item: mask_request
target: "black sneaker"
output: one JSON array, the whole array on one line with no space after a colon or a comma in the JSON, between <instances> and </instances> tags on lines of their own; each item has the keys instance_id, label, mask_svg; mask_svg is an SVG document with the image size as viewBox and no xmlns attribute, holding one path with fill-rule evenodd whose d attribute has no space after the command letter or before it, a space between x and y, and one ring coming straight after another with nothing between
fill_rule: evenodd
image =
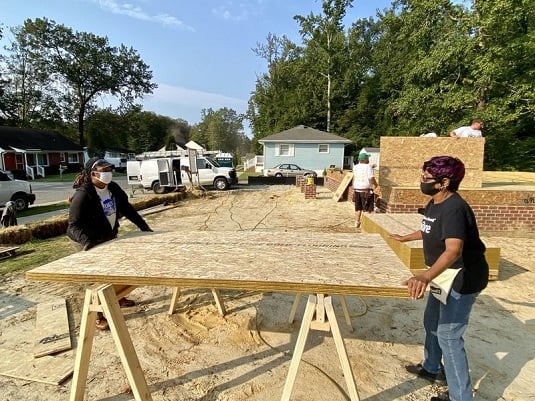
<instances>
[{"instance_id":1,"label":"black sneaker","mask_svg":"<svg viewBox=\"0 0 535 401\"><path fill-rule=\"evenodd\" d=\"M436 374L429 372L423 368L422 363L415 365L409 365L405 367L407 372L414 374L423 379L427 380L432 383L442 384L446 384L446 378L444 372L442 371ZM441 401L437 399L432 401Z\"/></svg>"}]
</instances>

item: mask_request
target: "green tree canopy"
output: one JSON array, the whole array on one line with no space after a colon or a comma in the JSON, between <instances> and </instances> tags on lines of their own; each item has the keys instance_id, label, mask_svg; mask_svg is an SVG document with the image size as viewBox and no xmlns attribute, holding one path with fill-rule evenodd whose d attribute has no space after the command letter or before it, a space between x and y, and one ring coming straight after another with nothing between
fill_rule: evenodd
<instances>
[{"instance_id":1,"label":"green tree canopy","mask_svg":"<svg viewBox=\"0 0 535 401\"><path fill-rule=\"evenodd\" d=\"M458 2L447 0L394 0L390 7L378 13L376 19L358 19L345 31L341 21L352 1L323 0L321 15L295 16L303 39L300 45L268 35L266 45L258 45L254 52L268 62L267 72L257 77L255 90L250 98L248 116L252 124L255 144L261 138L299 124L329 131L356 141L357 147L378 146L380 137L390 135L410 136L433 132L445 136L454 128L469 124L473 118L482 118L485 122L485 169L502 168L535 169L535 8L530 0L509 0Z\"/></svg>"},{"instance_id":2,"label":"green tree canopy","mask_svg":"<svg viewBox=\"0 0 535 401\"><path fill-rule=\"evenodd\" d=\"M157 86L151 82L152 73L135 50L122 45L115 47L110 45L107 37L102 37L86 32L75 32L70 28L50 20L37 18L33 21L28 18L17 32L15 37L19 50L28 56L28 62L47 79L48 86L61 89L55 103L61 106L64 120L77 121L80 146L85 146L84 126L85 118L97 96L104 95L115 96L128 105L135 99L153 91Z\"/></svg>"}]
</instances>

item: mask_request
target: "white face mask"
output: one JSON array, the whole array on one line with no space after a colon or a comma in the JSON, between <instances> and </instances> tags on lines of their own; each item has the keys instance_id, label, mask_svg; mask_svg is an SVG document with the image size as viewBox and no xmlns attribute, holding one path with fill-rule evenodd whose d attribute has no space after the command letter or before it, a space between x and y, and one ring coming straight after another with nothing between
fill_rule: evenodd
<instances>
[{"instance_id":1,"label":"white face mask","mask_svg":"<svg viewBox=\"0 0 535 401\"><path fill-rule=\"evenodd\" d=\"M100 172L100 177L94 177L99 181L106 185L110 183L112 180L113 175L112 172Z\"/></svg>"}]
</instances>

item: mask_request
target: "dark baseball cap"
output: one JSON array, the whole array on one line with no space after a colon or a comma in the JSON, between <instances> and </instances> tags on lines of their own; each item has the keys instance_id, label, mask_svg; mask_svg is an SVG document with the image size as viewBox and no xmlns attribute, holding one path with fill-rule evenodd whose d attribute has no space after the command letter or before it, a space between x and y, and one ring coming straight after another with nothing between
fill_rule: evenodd
<instances>
[{"instance_id":1,"label":"dark baseball cap","mask_svg":"<svg viewBox=\"0 0 535 401\"><path fill-rule=\"evenodd\" d=\"M113 167L113 164L102 158L98 157L91 157L85 164L85 168L91 171L97 168L98 167Z\"/></svg>"}]
</instances>

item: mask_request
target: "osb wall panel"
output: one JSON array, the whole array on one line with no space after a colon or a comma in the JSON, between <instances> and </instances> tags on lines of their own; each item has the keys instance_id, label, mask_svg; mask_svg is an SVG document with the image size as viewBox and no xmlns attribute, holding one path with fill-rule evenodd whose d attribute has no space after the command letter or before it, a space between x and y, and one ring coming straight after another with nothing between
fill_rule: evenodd
<instances>
[{"instance_id":1,"label":"osb wall panel","mask_svg":"<svg viewBox=\"0 0 535 401\"><path fill-rule=\"evenodd\" d=\"M414 186L419 184L419 176L423 162L434 156L447 155L457 157L465 163L466 173L462 183L464 187L480 188L482 184L483 163L485 138L460 138L440 137L436 138L424 137L381 137L380 145L379 185L384 186Z\"/></svg>"}]
</instances>

